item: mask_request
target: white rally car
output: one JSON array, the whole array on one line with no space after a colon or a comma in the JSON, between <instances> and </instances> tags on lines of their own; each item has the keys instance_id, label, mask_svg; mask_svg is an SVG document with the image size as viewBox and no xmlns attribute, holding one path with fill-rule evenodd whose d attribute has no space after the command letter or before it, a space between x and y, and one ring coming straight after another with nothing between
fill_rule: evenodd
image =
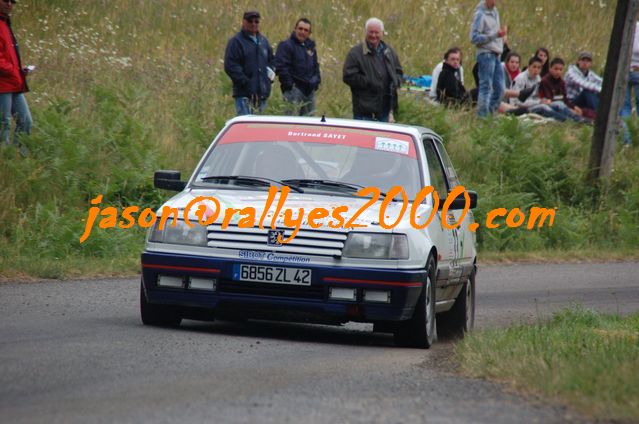
<instances>
[{"instance_id":1,"label":"white rally car","mask_svg":"<svg viewBox=\"0 0 639 424\"><path fill-rule=\"evenodd\" d=\"M206 151L188 182L182 182L178 171L156 171L155 187L180 191L162 206L177 212L178 221L166 220L162 229L159 218L149 233L142 257L141 314L144 325L178 326L182 319L273 319L320 323L373 322L375 331L391 332L399 346L430 347L439 329L462 335L474 326L476 257L475 236L470 230L477 194L469 191L444 205L449 191L462 188L437 133L421 127L341 119L247 116L231 119ZM426 186L433 186L441 201L437 201ZM361 191L363 187L377 187L380 195L373 190Z\"/></svg>"}]
</instances>

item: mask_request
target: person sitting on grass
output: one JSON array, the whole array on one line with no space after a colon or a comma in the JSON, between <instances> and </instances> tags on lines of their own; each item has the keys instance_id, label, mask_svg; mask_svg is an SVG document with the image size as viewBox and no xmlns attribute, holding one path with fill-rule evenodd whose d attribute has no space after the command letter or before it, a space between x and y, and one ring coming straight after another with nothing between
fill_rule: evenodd
<instances>
[{"instance_id":1,"label":"person sitting on grass","mask_svg":"<svg viewBox=\"0 0 639 424\"><path fill-rule=\"evenodd\" d=\"M566 85L562 77L565 65L565 63L561 58L557 57L550 62L550 69L548 75L542 78L539 91L539 96L543 102L550 102L549 105L556 110L559 110L572 119L578 122L590 122L584 118L578 119L582 114L582 110L570 102L567 97Z\"/></svg>"},{"instance_id":2,"label":"person sitting on grass","mask_svg":"<svg viewBox=\"0 0 639 424\"><path fill-rule=\"evenodd\" d=\"M428 93L428 98L434 102L437 102L437 86L440 75L446 58L444 60L440 61L435 67L432 72L431 87ZM459 72L461 79L461 83L464 84L464 71L462 63L463 57L460 52L460 61Z\"/></svg>"},{"instance_id":3,"label":"person sitting on grass","mask_svg":"<svg viewBox=\"0 0 639 424\"><path fill-rule=\"evenodd\" d=\"M576 65L570 65L565 76L565 80L568 99L575 105L579 107L584 111L584 115L594 119L598 107L599 99L599 93L601 92L603 79L590 69L592 65L592 54L588 51L579 53Z\"/></svg>"},{"instance_id":4,"label":"person sitting on grass","mask_svg":"<svg viewBox=\"0 0 639 424\"><path fill-rule=\"evenodd\" d=\"M461 58L461 51L458 47L453 47L446 52L444 58L445 60L438 81L436 89L438 102L447 106L453 106L466 104L470 103L470 98L461 80L460 68Z\"/></svg>"},{"instance_id":5,"label":"person sitting on grass","mask_svg":"<svg viewBox=\"0 0 639 424\"><path fill-rule=\"evenodd\" d=\"M539 57L542 61L542 69L540 73L540 75L543 79L549 72L550 66L549 64L550 60L550 55L549 50L543 47L541 47L536 50L534 56Z\"/></svg>"},{"instance_id":6,"label":"person sitting on grass","mask_svg":"<svg viewBox=\"0 0 639 424\"><path fill-rule=\"evenodd\" d=\"M513 89L515 79L521 72L520 66L521 58L519 54L511 50L507 55L504 62L502 64L504 71L504 77L505 87L504 98L506 103L512 104L512 99L518 96L519 92Z\"/></svg>"},{"instance_id":7,"label":"person sitting on grass","mask_svg":"<svg viewBox=\"0 0 639 424\"><path fill-rule=\"evenodd\" d=\"M527 92L532 90L532 92L525 101L515 99L516 112L520 109L524 109L529 113L533 113L562 122L571 119L581 122L582 118L572 112L570 109L555 105L547 99L542 100L539 96L539 88L541 80L540 74L542 66L542 61L537 57L532 57L528 63L528 68L515 78L514 89L521 92Z\"/></svg>"}]
</instances>

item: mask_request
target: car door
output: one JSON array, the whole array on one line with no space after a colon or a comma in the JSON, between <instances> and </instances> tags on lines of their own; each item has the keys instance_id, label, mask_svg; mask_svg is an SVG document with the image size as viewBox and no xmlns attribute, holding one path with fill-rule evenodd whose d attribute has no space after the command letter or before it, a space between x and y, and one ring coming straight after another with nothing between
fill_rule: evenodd
<instances>
[{"instance_id":1,"label":"car door","mask_svg":"<svg viewBox=\"0 0 639 424\"><path fill-rule=\"evenodd\" d=\"M432 222L428 227L429 233L438 250L438 288L449 284L451 275L455 274L454 264L456 260L456 249L455 234L450 230L444 228L442 222L447 217L443 217L441 210L438 210ZM440 199L440 208L445 200L448 192L448 181L439 155L435 146L435 139L431 136L426 136L422 139L427 162L427 168L430 179L430 185L433 186ZM438 292L438 299L441 299L443 294Z\"/></svg>"},{"instance_id":2,"label":"car door","mask_svg":"<svg viewBox=\"0 0 639 424\"><path fill-rule=\"evenodd\" d=\"M473 211L469 209L462 222L456 229L452 230L455 247L453 248L455 257L451 266L451 281L461 280L467 276L472 268L475 253L474 246L474 240L471 232L468 227L474 220ZM438 152L443 165L449 191L461 184L450 159L441 141L437 139L433 139L434 144ZM462 210L447 211L447 218L450 225L459 222L462 216Z\"/></svg>"}]
</instances>

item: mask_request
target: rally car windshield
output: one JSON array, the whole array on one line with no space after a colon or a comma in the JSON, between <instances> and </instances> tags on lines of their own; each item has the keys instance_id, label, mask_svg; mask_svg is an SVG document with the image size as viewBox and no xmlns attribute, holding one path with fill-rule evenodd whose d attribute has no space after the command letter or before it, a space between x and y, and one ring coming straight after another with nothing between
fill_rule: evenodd
<instances>
[{"instance_id":1,"label":"rally car windshield","mask_svg":"<svg viewBox=\"0 0 639 424\"><path fill-rule=\"evenodd\" d=\"M194 184L229 186L230 179L216 179L209 176L234 176L253 177L275 181L290 186L303 187L304 191L326 191L343 192L352 195L358 187L375 186L385 193L394 186L402 186L409 198L413 198L421 187L418 163L412 138L404 134L334 127L320 127L316 128L276 125L260 125L257 129L249 124L236 124L228 131L211 151L199 169Z\"/></svg>"}]
</instances>

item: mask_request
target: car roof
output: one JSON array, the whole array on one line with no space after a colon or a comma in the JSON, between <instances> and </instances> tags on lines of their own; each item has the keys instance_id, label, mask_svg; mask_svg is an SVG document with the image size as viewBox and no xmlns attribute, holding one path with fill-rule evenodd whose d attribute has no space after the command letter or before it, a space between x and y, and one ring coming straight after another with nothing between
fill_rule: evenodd
<instances>
[{"instance_id":1,"label":"car roof","mask_svg":"<svg viewBox=\"0 0 639 424\"><path fill-rule=\"evenodd\" d=\"M420 126L370 121L324 117L304 117L282 116L252 115L243 115L231 119L226 122L226 126L242 122L251 123L259 123L296 124L341 127L358 128L373 130L379 130L403 133L420 138L424 134L432 135L441 138L438 134L428 128Z\"/></svg>"}]
</instances>

